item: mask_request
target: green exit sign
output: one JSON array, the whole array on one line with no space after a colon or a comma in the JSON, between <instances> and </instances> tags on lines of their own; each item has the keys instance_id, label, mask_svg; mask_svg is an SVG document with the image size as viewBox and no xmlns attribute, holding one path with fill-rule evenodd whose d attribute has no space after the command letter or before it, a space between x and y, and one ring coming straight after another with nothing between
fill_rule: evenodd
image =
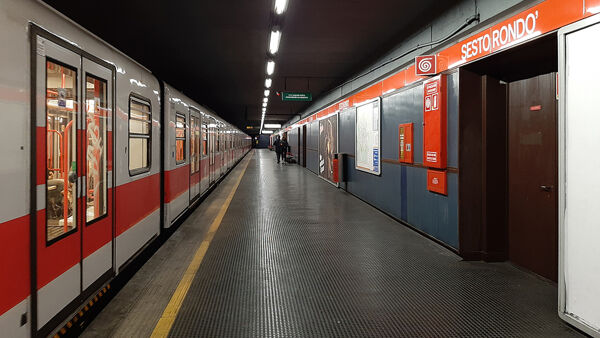
<instances>
[{"instance_id":1,"label":"green exit sign","mask_svg":"<svg viewBox=\"0 0 600 338\"><path fill-rule=\"evenodd\" d=\"M312 97L311 93L305 92L283 92L282 95L282 101L312 101Z\"/></svg>"}]
</instances>

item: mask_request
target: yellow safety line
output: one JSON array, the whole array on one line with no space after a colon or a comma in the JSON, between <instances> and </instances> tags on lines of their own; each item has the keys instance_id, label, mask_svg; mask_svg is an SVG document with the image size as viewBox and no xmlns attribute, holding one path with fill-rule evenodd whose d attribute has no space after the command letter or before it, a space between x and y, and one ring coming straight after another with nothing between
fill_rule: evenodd
<instances>
[{"instance_id":1,"label":"yellow safety line","mask_svg":"<svg viewBox=\"0 0 600 338\"><path fill-rule=\"evenodd\" d=\"M200 266L212 240L221 223L224 216L235 194L250 161L252 154L251 154L237 180L237 181L210 227L207 234L194 256L183 276L157 324L150 337L167 337L170 331L195 276Z\"/></svg>"}]
</instances>

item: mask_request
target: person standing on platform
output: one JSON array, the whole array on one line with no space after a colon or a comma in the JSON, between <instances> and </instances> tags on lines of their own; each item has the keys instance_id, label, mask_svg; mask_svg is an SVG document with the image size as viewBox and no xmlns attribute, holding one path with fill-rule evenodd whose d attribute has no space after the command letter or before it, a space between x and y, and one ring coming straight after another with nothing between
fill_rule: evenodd
<instances>
[{"instance_id":1,"label":"person standing on platform","mask_svg":"<svg viewBox=\"0 0 600 338\"><path fill-rule=\"evenodd\" d=\"M279 165L282 152L282 142L280 139L280 135L276 136L274 143L273 141L273 146L274 146L277 158L277 162Z\"/></svg>"},{"instance_id":2,"label":"person standing on platform","mask_svg":"<svg viewBox=\"0 0 600 338\"><path fill-rule=\"evenodd\" d=\"M287 155L289 148L289 144L288 144L286 135L285 134L280 142L281 149L281 153L282 159L285 164L287 156Z\"/></svg>"}]
</instances>

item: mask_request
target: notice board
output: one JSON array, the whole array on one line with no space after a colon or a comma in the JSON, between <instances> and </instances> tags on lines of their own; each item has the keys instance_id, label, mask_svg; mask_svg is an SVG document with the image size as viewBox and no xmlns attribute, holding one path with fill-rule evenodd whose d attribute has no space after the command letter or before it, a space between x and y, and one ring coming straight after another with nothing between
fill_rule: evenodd
<instances>
[{"instance_id":1,"label":"notice board","mask_svg":"<svg viewBox=\"0 0 600 338\"><path fill-rule=\"evenodd\" d=\"M376 175L381 175L381 170L380 159L381 154L380 141L380 127L381 101L379 97L375 99L357 106L356 113L356 128L355 133L356 137L355 154L356 159L355 164L356 169Z\"/></svg>"}]
</instances>

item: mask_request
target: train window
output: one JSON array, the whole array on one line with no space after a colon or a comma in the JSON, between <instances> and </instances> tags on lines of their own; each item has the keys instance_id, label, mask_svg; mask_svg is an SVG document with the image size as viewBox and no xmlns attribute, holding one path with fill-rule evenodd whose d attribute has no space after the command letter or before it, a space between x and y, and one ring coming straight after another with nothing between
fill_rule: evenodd
<instances>
[{"instance_id":1,"label":"train window","mask_svg":"<svg viewBox=\"0 0 600 338\"><path fill-rule=\"evenodd\" d=\"M200 132L199 119L191 115L190 125L191 135L190 145L191 161L191 173L193 174L199 171L200 159Z\"/></svg>"},{"instance_id":2,"label":"train window","mask_svg":"<svg viewBox=\"0 0 600 338\"><path fill-rule=\"evenodd\" d=\"M88 223L107 214L107 160L106 156L107 152L107 121L108 115L107 92L107 81L88 75L86 77L86 102L85 106L86 110L87 146L86 157L87 161L86 174L87 183L86 186L86 220Z\"/></svg>"},{"instance_id":3,"label":"train window","mask_svg":"<svg viewBox=\"0 0 600 338\"><path fill-rule=\"evenodd\" d=\"M135 175L146 172L150 170L151 140L152 128L151 107L149 103L135 97L130 97L129 118L129 167L130 175Z\"/></svg>"},{"instance_id":4,"label":"train window","mask_svg":"<svg viewBox=\"0 0 600 338\"><path fill-rule=\"evenodd\" d=\"M77 71L64 65L51 61L46 61L46 68L46 173L46 227L47 241L57 240L66 234L76 231L77 225L76 205L77 177L77 119Z\"/></svg>"},{"instance_id":5,"label":"train window","mask_svg":"<svg viewBox=\"0 0 600 338\"><path fill-rule=\"evenodd\" d=\"M176 134L176 164L180 164L185 162L186 158L186 151L185 147L186 139L186 120L185 116L180 114L176 114L176 130L175 128Z\"/></svg>"},{"instance_id":6,"label":"train window","mask_svg":"<svg viewBox=\"0 0 600 338\"><path fill-rule=\"evenodd\" d=\"M202 155L206 156L208 153L208 126L207 124L203 122L202 125Z\"/></svg>"}]
</instances>

